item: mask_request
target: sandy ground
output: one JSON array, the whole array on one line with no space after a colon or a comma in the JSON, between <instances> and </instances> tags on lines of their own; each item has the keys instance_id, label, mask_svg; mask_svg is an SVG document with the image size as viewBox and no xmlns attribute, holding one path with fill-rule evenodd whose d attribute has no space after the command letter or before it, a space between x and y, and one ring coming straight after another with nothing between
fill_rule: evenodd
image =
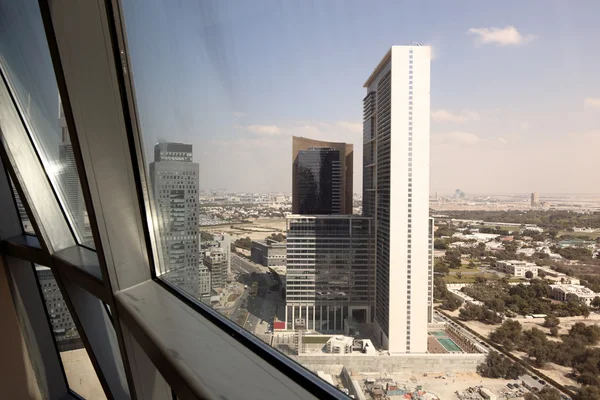
<instances>
[{"instance_id":1,"label":"sandy ground","mask_svg":"<svg viewBox=\"0 0 600 400\"><path fill-rule=\"evenodd\" d=\"M263 219L256 219L250 224L237 224L223 225L211 227L201 227L202 230L212 233L223 232L230 234L234 240L241 237L250 237L251 240L262 240L274 233L285 233L286 227L286 222L285 218L265 218Z\"/></svg>"},{"instance_id":2,"label":"sandy ground","mask_svg":"<svg viewBox=\"0 0 600 400\"><path fill-rule=\"evenodd\" d=\"M66 351L60 353L70 389L72 390L87 400L106 399L106 397L101 386L86 350L84 348L76 350Z\"/></svg>"},{"instance_id":3,"label":"sandy ground","mask_svg":"<svg viewBox=\"0 0 600 400\"><path fill-rule=\"evenodd\" d=\"M516 380L493 379L483 378L475 373L439 374L429 374L426 377L421 374L414 375L403 373L405 374L392 374L388 376L382 376L379 374L366 374L354 375L353 378L363 383L365 378L390 378L400 385L405 385L410 389L414 389L418 385L422 385L423 390L435 395L442 400L459 399L455 391L464 391L470 387L483 386L491 390L500 397L501 391L507 391L506 383L521 383Z\"/></svg>"}]
</instances>

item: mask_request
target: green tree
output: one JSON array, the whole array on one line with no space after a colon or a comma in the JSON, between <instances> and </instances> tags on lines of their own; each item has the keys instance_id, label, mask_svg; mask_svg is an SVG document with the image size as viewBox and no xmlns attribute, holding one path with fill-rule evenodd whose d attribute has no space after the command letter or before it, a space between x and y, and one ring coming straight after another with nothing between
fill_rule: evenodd
<instances>
[{"instance_id":1,"label":"green tree","mask_svg":"<svg viewBox=\"0 0 600 400\"><path fill-rule=\"evenodd\" d=\"M573 398L573 400L600 400L600 387L596 386L585 386L580 389L580 391Z\"/></svg>"},{"instance_id":2,"label":"green tree","mask_svg":"<svg viewBox=\"0 0 600 400\"><path fill-rule=\"evenodd\" d=\"M532 277L534 276L532 271L526 271L525 276L525 278L530 279L534 278Z\"/></svg>"},{"instance_id":3,"label":"green tree","mask_svg":"<svg viewBox=\"0 0 600 400\"><path fill-rule=\"evenodd\" d=\"M511 351L518 346L521 341L523 333L521 323L515 320L509 319L503 322L502 325L492 332L491 332L489 336L491 340L497 343L502 345L507 351Z\"/></svg>"},{"instance_id":4,"label":"green tree","mask_svg":"<svg viewBox=\"0 0 600 400\"><path fill-rule=\"evenodd\" d=\"M544 327L548 327L549 328L558 326L560 323L560 319L552 315L549 315L545 317L543 325Z\"/></svg>"},{"instance_id":5,"label":"green tree","mask_svg":"<svg viewBox=\"0 0 600 400\"><path fill-rule=\"evenodd\" d=\"M434 242L434 249L443 250L449 249L448 248L448 246L445 240L441 239L435 239Z\"/></svg>"},{"instance_id":6,"label":"green tree","mask_svg":"<svg viewBox=\"0 0 600 400\"><path fill-rule=\"evenodd\" d=\"M213 241L214 239L214 234L213 236L210 232L204 231L200 231L201 239L201 241Z\"/></svg>"},{"instance_id":7,"label":"green tree","mask_svg":"<svg viewBox=\"0 0 600 400\"><path fill-rule=\"evenodd\" d=\"M456 276L458 279L462 279L462 273L463 272L459 271L457 273L456 271Z\"/></svg>"},{"instance_id":8,"label":"green tree","mask_svg":"<svg viewBox=\"0 0 600 400\"><path fill-rule=\"evenodd\" d=\"M592 300L591 304L593 307L598 308L600 307L600 297L597 296Z\"/></svg>"},{"instance_id":9,"label":"green tree","mask_svg":"<svg viewBox=\"0 0 600 400\"><path fill-rule=\"evenodd\" d=\"M559 335L559 328L556 326L554 326L550 328L550 334L554 337L558 337Z\"/></svg>"},{"instance_id":10,"label":"green tree","mask_svg":"<svg viewBox=\"0 0 600 400\"><path fill-rule=\"evenodd\" d=\"M560 392L554 388L546 386L541 390L537 393L537 397L531 393L527 393L532 395L534 396L529 398L533 399L546 400L561 400L560 396ZM527 400L527 396L525 396L525 399Z\"/></svg>"},{"instance_id":11,"label":"green tree","mask_svg":"<svg viewBox=\"0 0 600 400\"><path fill-rule=\"evenodd\" d=\"M476 268L476 264L471 260L470 262L469 260L468 267L470 269L474 269Z\"/></svg>"},{"instance_id":12,"label":"green tree","mask_svg":"<svg viewBox=\"0 0 600 400\"><path fill-rule=\"evenodd\" d=\"M482 377L495 378L516 379L525 373L525 369L519 364L515 364L508 358L494 351L490 351L487 355L483 363L477 367L477 371Z\"/></svg>"},{"instance_id":13,"label":"green tree","mask_svg":"<svg viewBox=\"0 0 600 400\"><path fill-rule=\"evenodd\" d=\"M443 275L447 275L450 271L446 263L441 260L436 260L435 263L434 268L434 272Z\"/></svg>"}]
</instances>

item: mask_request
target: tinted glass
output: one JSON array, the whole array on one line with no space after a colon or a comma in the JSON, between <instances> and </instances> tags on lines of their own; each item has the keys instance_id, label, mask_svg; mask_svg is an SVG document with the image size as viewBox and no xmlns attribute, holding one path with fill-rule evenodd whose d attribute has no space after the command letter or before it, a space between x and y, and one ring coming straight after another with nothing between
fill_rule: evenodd
<instances>
[{"instance_id":1,"label":"tinted glass","mask_svg":"<svg viewBox=\"0 0 600 400\"><path fill-rule=\"evenodd\" d=\"M94 246L74 157L73 146L70 139L60 99L37 0L12 1L2 0L0 4L0 66L18 103L19 110L26 124L29 133L63 209L79 243Z\"/></svg>"}]
</instances>

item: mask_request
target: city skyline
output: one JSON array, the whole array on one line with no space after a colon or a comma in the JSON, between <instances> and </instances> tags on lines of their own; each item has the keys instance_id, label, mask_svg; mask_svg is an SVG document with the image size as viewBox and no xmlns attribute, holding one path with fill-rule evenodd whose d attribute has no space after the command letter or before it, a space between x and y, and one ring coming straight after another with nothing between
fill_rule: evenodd
<instances>
[{"instance_id":1,"label":"city skyline","mask_svg":"<svg viewBox=\"0 0 600 400\"><path fill-rule=\"evenodd\" d=\"M370 72L369 60L379 57L392 43L409 44L413 40L434 46L434 92L432 96L432 158L430 190L448 194L458 186L468 193L503 192L529 193L532 180L540 193L590 193L595 144L600 144L598 119L600 84L593 79L600 63L600 56L587 50L592 47L599 4L588 4L575 8L561 3L529 2L506 2L494 5L413 4L408 6L381 2L368 9L356 2L324 5L317 10L298 5L277 3L276 8L266 1L251 5L216 7L201 20L189 17L199 13L182 4L168 11L178 16L178 26L170 27L168 37L160 37L165 30L165 15L153 14L151 6L139 16L132 15L129 29L134 72L147 151L162 137L193 144L198 151L203 189L226 186L231 191L289 192L291 185L286 155L293 135L331 141L344 141L356 145L361 143L360 79ZM249 182L239 170L270 177L259 182ZM362 170L355 168L355 193L362 184ZM366 37L359 32L375 24L381 28ZM167 57L153 57L166 49L165 43L175 43ZM419 18L407 17L427 13L429 24L418 23ZM157 29L149 32L143 22L153 21ZM167 70L172 78L167 82L160 78ZM567 178L576 169L582 179ZM361 149L357 148L356 159L362 158ZM403 23L391 23L399 17Z\"/></svg>"}]
</instances>

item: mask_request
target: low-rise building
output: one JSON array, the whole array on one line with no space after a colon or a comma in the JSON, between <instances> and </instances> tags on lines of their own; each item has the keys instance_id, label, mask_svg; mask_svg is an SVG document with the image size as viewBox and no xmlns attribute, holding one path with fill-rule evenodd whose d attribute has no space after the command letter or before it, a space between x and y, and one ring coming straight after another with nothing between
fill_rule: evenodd
<instances>
[{"instance_id":1,"label":"low-rise building","mask_svg":"<svg viewBox=\"0 0 600 400\"><path fill-rule=\"evenodd\" d=\"M544 279L559 283L578 285L580 284L580 280L577 278L569 276L565 274L546 267L538 267L538 275L544 273Z\"/></svg>"},{"instance_id":2,"label":"low-rise building","mask_svg":"<svg viewBox=\"0 0 600 400\"><path fill-rule=\"evenodd\" d=\"M263 241L253 241L251 247L251 260L266 267L285 266L286 264L286 240L280 242L270 238L267 238Z\"/></svg>"},{"instance_id":3,"label":"low-rise building","mask_svg":"<svg viewBox=\"0 0 600 400\"><path fill-rule=\"evenodd\" d=\"M517 277L525 277L526 272L532 272L534 277L538 275L538 267L536 264L524 261L516 260L505 260L501 261L496 261L495 265L496 265L495 269L501 272Z\"/></svg>"},{"instance_id":4,"label":"low-rise building","mask_svg":"<svg viewBox=\"0 0 600 400\"><path fill-rule=\"evenodd\" d=\"M596 293L590 289L583 286L584 285L564 284L556 284L550 285L551 291L551 295L555 300L564 301L568 301L572 299L577 300L583 301L589 306L594 298L600 296L600 294Z\"/></svg>"}]
</instances>

